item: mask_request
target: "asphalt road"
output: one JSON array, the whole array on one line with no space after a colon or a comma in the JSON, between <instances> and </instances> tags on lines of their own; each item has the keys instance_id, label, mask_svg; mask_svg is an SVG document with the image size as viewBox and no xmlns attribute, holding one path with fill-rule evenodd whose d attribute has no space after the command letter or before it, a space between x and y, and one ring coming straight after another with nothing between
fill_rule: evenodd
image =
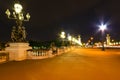
<instances>
[{"instance_id":1,"label":"asphalt road","mask_svg":"<svg viewBox=\"0 0 120 80\"><path fill-rule=\"evenodd\" d=\"M119 52L120 50L110 50L102 51L98 49L75 49L71 51L70 51L59 56L53 57L55 58L51 58L40 60L28 60L17 62L19 61L13 61L1 64L0 65L0 80L120 80L120 57Z\"/></svg>"}]
</instances>

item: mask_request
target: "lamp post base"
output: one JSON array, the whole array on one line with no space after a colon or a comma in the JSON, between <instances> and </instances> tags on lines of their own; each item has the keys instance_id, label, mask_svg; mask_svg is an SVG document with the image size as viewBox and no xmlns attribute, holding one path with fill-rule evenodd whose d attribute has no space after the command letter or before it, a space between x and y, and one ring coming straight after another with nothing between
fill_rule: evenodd
<instances>
[{"instance_id":1,"label":"lamp post base","mask_svg":"<svg viewBox=\"0 0 120 80\"><path fill-rule=\"evenodd\" d=\"M21 43L9 43L9 47L8 48L7 46L5 50L9 52L9 60L12 61L13 60L18 61L25 60L27 57L27 51L28 49L32 49L33 48L29 46L29 43L23 43L25 42Z\"/></svg>"}]
</instances>

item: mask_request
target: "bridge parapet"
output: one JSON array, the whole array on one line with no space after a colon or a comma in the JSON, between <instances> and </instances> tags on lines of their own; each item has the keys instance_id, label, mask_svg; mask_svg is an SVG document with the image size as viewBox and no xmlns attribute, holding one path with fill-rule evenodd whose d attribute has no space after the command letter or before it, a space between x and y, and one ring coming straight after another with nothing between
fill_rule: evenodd
<instances>
[{"instance_id":1,"label":"bridge parapet","mask_svg":"<svg viewBox=\"0 0 120 80\"><path fill-rule=\"evenodd\" d=\"M27 59L40 59L49 58L53 57L57 55L62 55L60 54L64 53L68 51L68 49L58 48L54 49L55 50L51 49L47 50L43 49L45 50L41 49L38 49L34 50L36 49L31 49L27 51Z\"/></svg>"}]
</instances>

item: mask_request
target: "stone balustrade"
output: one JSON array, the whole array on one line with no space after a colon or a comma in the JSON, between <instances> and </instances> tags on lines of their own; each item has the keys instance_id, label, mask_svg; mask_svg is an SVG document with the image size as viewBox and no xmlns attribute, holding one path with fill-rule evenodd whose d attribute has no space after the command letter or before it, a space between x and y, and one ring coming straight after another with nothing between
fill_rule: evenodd
<instances>
[{"instance_id":1,"label":"stone balustrade","mask_svg":"<svg viewBox=\"0 0 120 80\"><path fill-rule=\"evenodd\" d=\"M57 50L51 50L53 49L45 50L36 50L32 49L27 51L27 59L40 59L49 58L53 57L57 55L61 55L61 54L66 52L70 50L71 49L65 48L66 49L62 48L58 48Z\"/></svg>"},{"instance_id":2,"label":"stone balustrade","mask_svg":"<svg viewBox=\"0 0 120 80\"><path fill-rule=\"evenodd\" d=\"M61 55L63 53L67 52L72 49L68 48L58 48L55 50L50 49L48 50L37 50L31 49L27 50L27 55L26 59L42 59L56 57L54 56ZM10 57L8 52L6 51L0 51L0 63L3 62L9 61L9 57Z\"/></svg>"}]
</instances>

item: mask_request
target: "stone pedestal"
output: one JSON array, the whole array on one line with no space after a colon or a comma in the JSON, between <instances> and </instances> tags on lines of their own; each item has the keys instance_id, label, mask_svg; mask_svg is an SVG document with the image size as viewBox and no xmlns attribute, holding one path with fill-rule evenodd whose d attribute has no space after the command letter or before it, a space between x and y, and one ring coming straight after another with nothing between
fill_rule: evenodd
<instances>
[{"instance_id":1,"label":"stone pedestal","mask_svg":"<svg viewBox=\"0 0 120 80\"><path fill-rule=\"evenodd\" d=\"M18 61L25 60L27 57L27 51L28 49L32 49L33 48L29 46L29 43L23 43L25 42L21 43L9 43L9 47L5 47L7 48L5 49L8 53L9 51L9 60L12 61L13 60Z\"/></svg>"}]
</instances>

